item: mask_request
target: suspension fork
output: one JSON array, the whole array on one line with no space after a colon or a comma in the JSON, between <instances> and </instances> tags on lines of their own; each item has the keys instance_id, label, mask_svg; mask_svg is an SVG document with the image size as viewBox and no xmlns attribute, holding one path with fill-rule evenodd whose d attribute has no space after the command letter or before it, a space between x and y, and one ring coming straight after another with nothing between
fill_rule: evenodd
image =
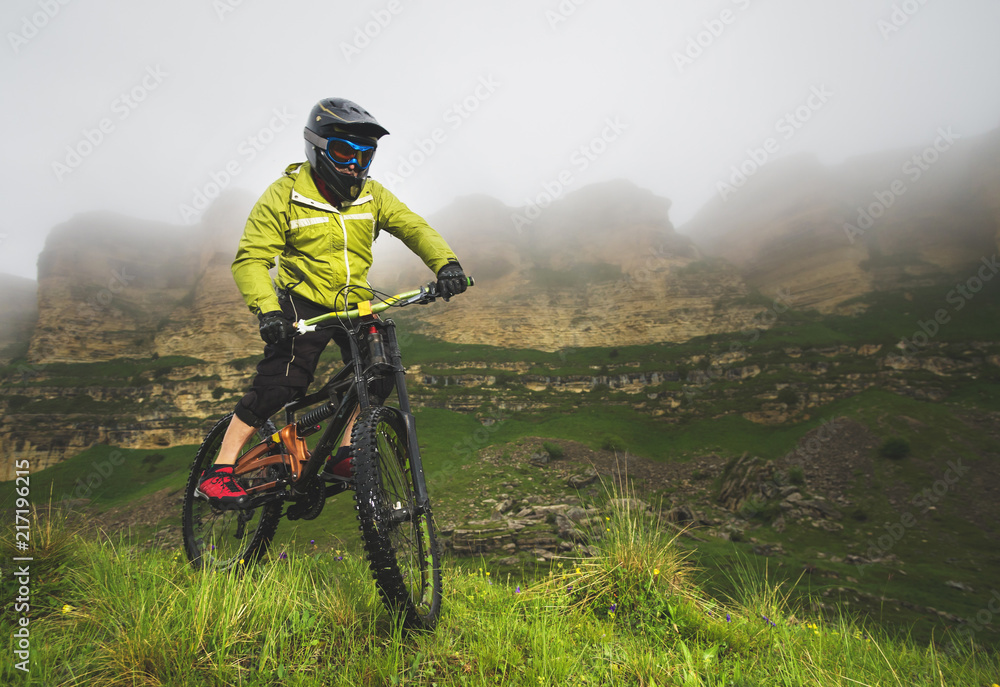
<instances>
[{"instance_id":1,"label":"suspension fork","mask_svg":"<svg viewBox=\"0 0 1000 687\"><path fill-rule=\"evenodd\" d=\"M428 513L430 509L429 497L426 486L415 425L415 418L411 411L405 381L405 372L401 359L401 354L397 340L394 322L390 319L384 321L384 328L390 353L391 362L394 369L395 382L400 409L406 429L410 458L410 464L416 495L417 506L421 513Z\"/></svg>"},{"instance_id":2,"label":"suspension fork","mask_svg":"<svg viewBox=\"0 0 1000 687\"><path fill-rule=\"evenodd\" d=\"M352 334L349 338L350 346L352 350L352 363L354 370L355 388L357 392L359 407L363 410L369 407L369 398L366 377L364 373L363 354L358 344L357 337Z\"/></svg>"}]
</instances>

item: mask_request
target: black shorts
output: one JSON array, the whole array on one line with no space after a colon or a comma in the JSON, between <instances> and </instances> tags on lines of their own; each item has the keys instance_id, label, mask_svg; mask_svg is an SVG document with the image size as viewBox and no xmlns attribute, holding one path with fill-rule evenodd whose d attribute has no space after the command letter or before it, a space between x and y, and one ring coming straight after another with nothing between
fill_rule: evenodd
<instances>
[{"instance_id":1,"label":"black shorts","mask_svg":"<svg viewBox=\"0 0 1000 687\"><path fill-rule=\"evenodd\" d=\"M263 426L267 419L288 403L303 395L313 381L316 368L321 354L332 339L339 346L343 362L347 364L352 360L348 333L341 327L333 326L287 339L275 345L267 344L264 350L264 357L257 366L257 373L248 392L237 404L235 414L240 420L256 428ZM286 298L280 299L282 311L286 317L292 321L307 319L330 312L330 308L291 294Z\"/></svg>"}]
</instances>

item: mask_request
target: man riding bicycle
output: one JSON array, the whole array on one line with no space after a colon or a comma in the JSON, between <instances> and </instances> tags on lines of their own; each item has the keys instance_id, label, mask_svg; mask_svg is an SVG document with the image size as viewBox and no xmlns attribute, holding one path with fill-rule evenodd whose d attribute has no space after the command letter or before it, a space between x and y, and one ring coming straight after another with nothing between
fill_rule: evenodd
<instances>
[{"instance_id":1,"label":"man riding bicycle","mask_svg":"<svg viewBox=\"0 0 1000 687\"><path fill-rule=\"evenodd\" d=\"M233 478L233 467L241 447L276 411L303 394L313 379L320 355L332 338L339 346L345 365L351 358L345 330L333 327L293 337L295 321L327 313L371 297L366 277L372 262L372 243L383 229L398 238L436 274L439 294L446 298L466 291L466 277L455 255L442 236L380 184L367 176L380 137L389 133L362 107L341 97L321 100L311 111L304 132L307 162L293 164L266 190L250 213L232 268L234 278L250 310L258 315L265 350L249 392L238 403L215 463L202 474L197 490L216 506L233 507L245 503L248 494ZM339 450L327 463L326 472L349 476L350 425ZM268 272L279 256L275 290Z\"/></svg>"}]
</instances>

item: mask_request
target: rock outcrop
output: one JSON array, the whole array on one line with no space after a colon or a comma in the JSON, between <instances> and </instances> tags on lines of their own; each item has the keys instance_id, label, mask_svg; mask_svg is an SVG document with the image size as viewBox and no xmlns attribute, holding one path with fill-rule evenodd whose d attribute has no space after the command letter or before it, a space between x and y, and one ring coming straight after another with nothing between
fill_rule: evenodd
<instances>
[{"instance_id":1,"label":"rock outcrop","mask_svg":"<svg viewBox=\"0 0 1000 687\"><path fill-rule=\"evenodd\" d=\"M447 305L410 312L418 330L449 341L551 351L571 347L681 342L697 336L749 328L762 308L746 299L750 291L737 272L723 262L706 263L692 241L675 234L668 217L670 202L623 181L586 189L556 202L535 216L526 209L511 209L489 199L464 199L431 221L455 245L468 273L478 278L478 285ZM137 221L97 212L81 216L53 230L39 263L39 320L28 352L31 363L72 362L178 355L219 363L260 353L255 324L231 278L230 265L246 208L210 213L201 225L183 228ZM379 249L393 248L373 272L372 283L410 287L429 280L428 271L390 235L378 240Z\"/></svg>"},{"instance_id":2,"label":"rock outcrop","mask_svg":"<svg viewBox=\"0 0 1000 687\"><path fill-rule=\"evenodd\" d=\"M39 260L38 315L28 354L29 363L89 362L119 358L182 355L218 363L259 353L255 326L228 270L248 208L245 198L228 197L198 225L187 228L143 221L105 213L90 213L76 217L51 231Z\"/></svg>"},{"instance_id":3,"label":"rock outcrop","mask_svg":"<svg viewBox=\"0 0 1000 687\"><path fill-rule=\"evenodd\" d=\"M541 560L549 560L555 555L575 551L580 555L594 555L589 543L599 538L601 517L599 511L593 507L585 508L568 503L548 505L537 505L523 501L510 503L518 509L516 514L495 512L493 519L469 522L443 531L447 548L457 555L465 556L501 553L512 556L520 552Z\"/></svg>"},{"instance_id":4,"label":"rock outcrop","mask_svg":"<svg viewBox=\"0 0 1000 687\"><path fill-rule=\"evenodd\" d=\"M198 364L173 368L161 375L144 375L127 385L62 386L56 365L28 367L20 382L6 387L0 402L0 445L6 447L0 465L0 481L12 479L15 461L28 460L33 471L44 469L97 444L107 444L125 448L153 449L186 444L199 444L213 421L229 411L247 384L251 370L221 364Z\"/></svg>"},{"instance_id":5,"label":"rock outcrop","mask_svg":"<svg viewBox=\"0 0 1000 687\"><path fill-rule=\"evenodd\" d=\"M696 336L748 329L763 308L748 301L749 288L731 265L721 261L705 261L700 250L687 238L676 234L669 219L670 202L625 181L587 187L544 208L509 208L482 199L465 201L455 210L435 219L435 224L455 246L467 272L477 278L477 286L445 306L413 312L424 332L454 343L489 343L498 346L553 351L567 348L686 341ZM425 271L394 270L401 286L427 281Z\"/></svg>"},{"instance_id":6,"label":"rock outcrop","mask_svg":"<svg viewBox=\"0 0 1000 687\"><path fill-rule=\"evenodd\" d=\"M3 294L0 304L0 365L5 364L14 358L22 355L28 344L37 316L37 308L36 297L37 285L35 281L5 274L0 274L0 290Z\"/></svg>"},{"instance_id":7,"label":"rock outcrop","mask_svg":"<svg viewBox=\"0 0 1000 687\"><path fill-rule=\"evenodd\" d=\"M981 137L957 140L947 150L919 149L885 152L853 159L835 167L825 167L812 157L803 155L777 161L757 171L743 187L711 201L682 230L706 253L723 257L736 265L749 283L768 295L787 290L794 307L811 307L826 312L852 310L847 302L868 292L900 290L932 284L949 284L955 277L972 276L983 258L993 256L1000 245L1000 130Z\"/></svg>"}]
</instances>

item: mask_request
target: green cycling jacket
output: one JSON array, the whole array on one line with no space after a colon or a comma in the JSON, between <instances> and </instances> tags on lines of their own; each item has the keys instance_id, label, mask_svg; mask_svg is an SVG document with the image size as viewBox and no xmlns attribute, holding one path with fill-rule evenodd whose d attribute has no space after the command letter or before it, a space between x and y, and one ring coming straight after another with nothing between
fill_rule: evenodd
<instances>
[{"instance_id":1,"label":"green cycling jacket","mask_svg":"<svg viewBox=\"0 0 1000 687\"><path fill-rule=\"evenodd\" d=\"M435 274L447 263L458 259L441 235L379 183L368 178L358 199L349 205L332 206L321 195L312 177L309 163L292 164L264 193L251 211L232 266L233 277L249 308L258 314L281 309L268 271L278 256L277 286L334 310L344 308L344 302L337 294L346 285L368 287L367 275L372 263L372 245L379 233L384 230L402 240ZM347 299L348 304L368 300L372 294L352 292Z\"/></svg>"}]
</instances>

